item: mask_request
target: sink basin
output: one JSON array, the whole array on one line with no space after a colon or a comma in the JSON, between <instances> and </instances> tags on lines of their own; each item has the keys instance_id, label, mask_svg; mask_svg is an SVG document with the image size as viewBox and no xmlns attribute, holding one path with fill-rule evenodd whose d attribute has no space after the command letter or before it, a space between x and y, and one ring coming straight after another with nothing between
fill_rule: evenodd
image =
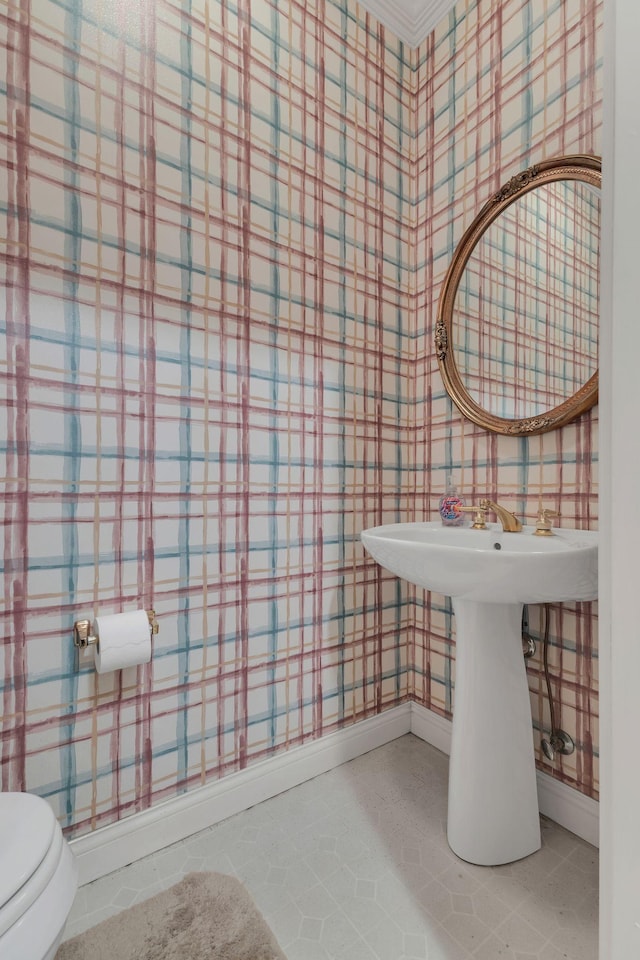
<instances>
[{"instance_id":1,"label":"sink basin","mask_svg":"<svg viewBox=\"0 0 640 960\"><path fill-rule=\"evenodd\" d=\"M461 859L480 865L496 865L521 859L539 849L541 841L529 692L521 641L522 605L532 603L592 600L597 596L598 535L594 532L557 529L551 537L533 536L533 526L518 533L504 533L500 524L488 524L486 530L444 527L438 522L389 524L362 531L361 538L366 549L382 567L416 585L451 597L456 624L454 705L450 759L447 835L450 846Z\"/></svg>"},{"instance_id":2,"label":"sink basin","mask_svg":"<svg viewBox=\"0 0 640 960\"><path fill-rule=\"evenodd\" d=\"M440 522L393 523L363 531L360 537L366 549L382 567L417 586L450 596L486 603L520 602L531 603L591 600L597 597L597 533L592 531L557 529L551 537L533 536L534 527L524 527L521 533L505 533L500 524L487 524L487 530L445 527Z\"/></svg>"}]
</instances>

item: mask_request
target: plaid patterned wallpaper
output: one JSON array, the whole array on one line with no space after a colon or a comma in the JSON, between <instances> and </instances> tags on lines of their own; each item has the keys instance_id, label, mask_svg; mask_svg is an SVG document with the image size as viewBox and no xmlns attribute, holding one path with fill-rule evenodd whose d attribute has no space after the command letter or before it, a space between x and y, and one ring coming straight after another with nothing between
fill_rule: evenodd
<instances>
[{"instance_id":1,"label":"plaid patterned wallpaper","mask_svg":"<svg viewBox=\"0 0 640 960\"><path fill-rule=\"evenodd\" d=\"M535 522L539 500L561 513L560 525L581 528L597 528L597 407L567 427L536 437L518 439L490 434L463 419L444 391L432 345L439 292L454 248L482 205L514 174L543 158L573 153L601 153L602 88L601 53L602 0L510 0L494 5L461 0L416 53L416 248L417 282L413 291L416 345L415 407L416 465L420 469L416 516L434 516L449 473L469 504L484 495L503 503L529 522ZM560 605L552 610L549 659L559 724L576 740L576 753L550 766L539 749L540 733L534 735L540 768L590 796L597 797L598 696L597 691L597 604ZM455 673L455 623L448 598L418 595L412 652L414 697L426 706L449 717ZM548 733L549 718L539 645L537 656L528 666L535 731ZM540 634L540 609L529 610L531 632Z\"/></svg>"},{"instance_id":2,"label":"plaid patterned wallpaper","mask_svg":"<svg viewBox=\"0 0 640 960\"><path fill-rule=\"evenodd\" d=\"M31 789L50 799L64 823L80 833L399 702L408 695L406 632L410 609L402 586L363 559L359 529L403 516L409 441L407 394L411 113L410 66L397 42L342 5L152 0L128 5L88 0L9 0L2 13L6 118L2 139L5 349L1 371L5 415L4 618L3 789ZM98 677L87 655L76 665L71 629L75 618L154 605L161 626L150 665Z\"/></svg>"},{"instance_id":3,"label":"plaid patterned wallpaper","mask_svg":"<svg viewBox=\"0 0 640 960\"><path fill-rule=\"evenodd\" d=\"M523 0L507 0L494 15L463 1L418 52L407 51L359 8L326 0L306 4L148 0L133 5L96 0L9 0L0 12L4 61L0 139L4 351L1 357L4 629L2 788L32 790L49 798L68 831L79 834L414 696L440 713L450 712L454 660L450 607L444 598L418 596L363 556L358 531L378 523L432 515L450 469L464 490L498 495L530 517L542 483L546 505L560 507L567 526L595 523L594 415L539 442L492 437L461 422L444 396L433 356L431 327L438 290L457 235L491 188L537 155L597 148L596 2L547 0L537 21ZM579 752L558 774L585 792L594 792L594 613L586 606L555 611L553 655L563 694L562 725L579 739ZM70 635L75 618L154 605L161 625L151 665L98 676L87 654L77 661ZM541 718L539 675L531 673L536 722Z\"/></svg>"}]
</instances>

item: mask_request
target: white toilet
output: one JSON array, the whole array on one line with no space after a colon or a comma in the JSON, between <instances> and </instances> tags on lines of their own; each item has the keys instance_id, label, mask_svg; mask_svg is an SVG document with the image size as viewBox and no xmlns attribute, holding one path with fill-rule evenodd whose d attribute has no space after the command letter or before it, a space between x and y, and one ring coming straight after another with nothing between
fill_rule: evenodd
<instances>
[{"instance_id":1,"label":"white toilet","mask_svg":"<svg viewBox=\"0 0 640 960\"><path fill-rule=\"evenodd\" d=\"M0 960L53 960L77 889L77 864L51 808L47 802L35 795L24 793L0 793Z\"/></svg>"}]
</instances>

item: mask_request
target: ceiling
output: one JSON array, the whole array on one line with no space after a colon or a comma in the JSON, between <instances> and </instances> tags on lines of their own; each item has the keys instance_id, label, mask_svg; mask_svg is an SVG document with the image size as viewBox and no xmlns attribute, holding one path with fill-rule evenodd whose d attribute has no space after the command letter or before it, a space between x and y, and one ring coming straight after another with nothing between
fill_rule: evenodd
<instances>
[{"instance_id":1,"label":"ceiling","mask_svg":"<svg viewBox=\"0 0 640 960\"><path fill-rule=\"evenodd\" d=\"M450 9L454 6L455 0L360 0L363 6L397 37L413 48L420 44Z\"/></svg>"}]
</instances>

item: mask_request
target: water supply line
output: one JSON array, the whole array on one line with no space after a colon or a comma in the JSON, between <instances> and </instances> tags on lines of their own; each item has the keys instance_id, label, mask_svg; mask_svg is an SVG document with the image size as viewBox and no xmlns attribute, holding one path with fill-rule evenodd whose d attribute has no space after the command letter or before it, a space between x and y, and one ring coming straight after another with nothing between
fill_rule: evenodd
<instances>
[{"instance_id":1,"label":"water supply line","mask_svg":"<svg viewBox=\"0 0 640 960\"><path fill-rule=\"evenodd\" d=\"M550 604L546 603L543 605L544 613L543 657L543 665L549 705L551 730L549 739L543 738L541 744L545 756L553 763L557 753L564 755L571 755L575 749L575 744L570 735L560 728L556 727L554 702L551 687L548 659L550 616Z\"/></svg>"},{"instance_id":2,"label":"water supply line","mask_svg":"<svg viewBox=\"0 0 640 960\"><path fill-rule=\"evenodd\" d=\"M528 612L528 607L525 603L523 607L521 630L523 655L526 661L527 660L534 656L536 651L536 645L534 637L529 633Z\"/></svg>"},{"instance_id":3,"label":"water supply line","mask_svg":"<svg viewBox=\"0 0 640 960\"><path fill-rule=\"evenodd\" d=\"M550 619L550 603L542 604L544 610L543 649L543 666L550 712L550 737L541 739L541 745L544 753L548 760L553 762L558 754L567 756L572 754L576 748L574 742L569 734L556 726L555 708L552 692L548 660ZM528 619L527 606L525 605L523 610L522 623L522 632L523 654L526 660L533 656L535 652L535 642L528 630Z\"/></svg>"}]
</instances>

